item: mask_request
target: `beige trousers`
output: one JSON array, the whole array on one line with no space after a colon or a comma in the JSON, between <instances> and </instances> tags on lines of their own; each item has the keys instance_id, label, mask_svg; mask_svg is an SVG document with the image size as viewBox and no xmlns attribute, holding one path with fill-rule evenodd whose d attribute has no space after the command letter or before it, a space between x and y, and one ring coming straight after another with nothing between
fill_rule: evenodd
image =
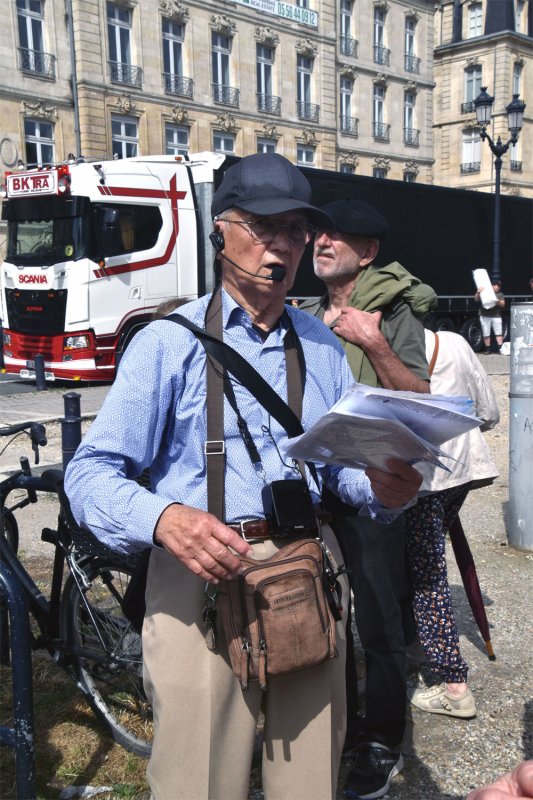
<instances>
[{"instance_id":1,"label":"beige trousers","mask_svg":"<svg viewBox=\"0 0 533 800\"><path fill-rule=\"evenodd\" d=\"M154 709L155 737L147 774L154 800L245 800L248 796L251 764L259 711L264 711L263 786L265 800L293 800L299 796L308 800L330 800L335 797L338 772L346 725L345 690L345 619L348 600L348 583L344 574L341 579L343 591L343 621L337 624L338 657L318 667L269 680L267 693L263 693L254 681L243 694L237 678L233 675L221 632L217 653L210 652L206 645L202 623L205 584L165 551L157 549L152 553L146 594L147 608L143 631L144 677L146 690ZM336 562L341 562L338 546L330 527L323 526L323 535ZM272 541L253 545L255 558L266 558L277 550Z\"/></svg>"}]
</instances>

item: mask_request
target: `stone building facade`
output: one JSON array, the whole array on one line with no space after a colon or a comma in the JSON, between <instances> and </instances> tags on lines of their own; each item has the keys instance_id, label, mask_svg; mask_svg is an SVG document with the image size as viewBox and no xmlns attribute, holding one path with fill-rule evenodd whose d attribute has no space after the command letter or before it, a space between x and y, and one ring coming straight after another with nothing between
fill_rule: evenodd
<instances>
[{"instance_id":1,"label":"stone building facade","mask_svg":"<svg viewBox=\"0 0 533 800\"><path fill-rule=\"evenodd\" d=\"M392 179L433 182L433 3L423 0L294 0L293 4L265 0L9 0L0 35L0 169L12 169L20 161L26 164L60 162L70 155L91 158L216 150L241 156L261 150L276 150L298 164Z\"/></svg>"},{"instance_id":2,"label":"stone building facade","mask_svg":"<svg viewBox=\"0 0 533 800\"><path fill-rule=\"evenodd\" d=\"M495 142L499 136L504 144L510 139L506 108L516 93L526 102L524 121L517 143L503 155L501 174L501 192L533 197L533 98L527 94L533 83L533 0L441 0L436 9L435 22L434 74L436 86L434 101L434 123L435 183L462 188L494 191L494 157L487 142L482 141L473 102L484 86L493 98L491 125L486 130Z\"/></svg>"}]
</instances>

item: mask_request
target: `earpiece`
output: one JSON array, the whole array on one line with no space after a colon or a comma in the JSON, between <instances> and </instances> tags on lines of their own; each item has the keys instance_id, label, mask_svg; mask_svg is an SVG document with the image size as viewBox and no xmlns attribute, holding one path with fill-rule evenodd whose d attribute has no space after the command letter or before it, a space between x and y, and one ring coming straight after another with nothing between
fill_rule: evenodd
<instances>
[{"instance_id":1,"label":"earpiece","mask_svg":"<svg viewBox=\"0 0 533 800\"><path fill-rule=\"evenodd\" d=\"M224 237L222 231L216 230L209 234L209 238L215 250L219 252L223 250L225 246Z\"/></svg>"}]
</instances>

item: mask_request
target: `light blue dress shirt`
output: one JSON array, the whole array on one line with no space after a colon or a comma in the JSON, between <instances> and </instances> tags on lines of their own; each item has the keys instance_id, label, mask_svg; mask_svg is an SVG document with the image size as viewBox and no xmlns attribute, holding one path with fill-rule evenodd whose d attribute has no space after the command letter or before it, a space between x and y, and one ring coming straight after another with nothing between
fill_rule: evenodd
<instances>
[{"instance_id":1,"label":"light blue dress shirt","mask_svg":"<svg viewBox=\"0 0 533 800\"><path fill-rule=\"evenodd\" d=\"M101 409L66 471L65 486L76 520L112 548L121 552L132 552L152 545L155 526L165 507L176 502L207 510L205 450L206 428L205 350L191 331L164 318L150 324L136 335L123 357L118 374ZM300 477L292 461L283 461L277 446L288 435L244 387L233 381L237 404L260 454L262 470L255 469L238 430L235 412L224 398L226 460L225 487L226 521L263 517L262 490L265 482ZM327 412L353 382L344 352L335 335L319 320L297 309L286 307L306 356L306 380L301 421L305 430ZM284 319L263 341L244 310L222 290L223 338L256 368L283 399L287 400L285 356L283 342L288 327ZM367 508L371 515L385 521L399 513L383 508L375 498L363 470L317 464L318 480L347 502ZM203 328L209 295L181 307L179 312ZM152 492L138 485L133 479L149 467ZM321 489L307 471L307 478L314 502L319 502Z\"/></svg>"}]
</instances>

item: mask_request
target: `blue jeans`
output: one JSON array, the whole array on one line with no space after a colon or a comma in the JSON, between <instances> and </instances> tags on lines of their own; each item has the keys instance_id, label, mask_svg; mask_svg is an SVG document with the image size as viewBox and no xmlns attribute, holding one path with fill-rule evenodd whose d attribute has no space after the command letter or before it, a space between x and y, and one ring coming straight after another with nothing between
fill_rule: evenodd
<instances>
[{"instance_id":1,"label":"blue jeans","mask_svg":"<svg viewBox=\"0 0 533 800\"><path fill-rule=\"evenodd\" d=\"M402 618L402 605L406 592L404 520L403 515L390 524L377 523L367 517L357 517L357 510L329 494L324 501L333 514L332 526L342 548L354 597L355 620L360 640L365 653L366 679L365 718L356 716L357 702L357 677L355 671L355 660L347 658L348 729L347 740L357 737L358 741L376 741L393 748L398 748L404 738L406 710L405 645Z\"/></svg>"}]
</instances>

